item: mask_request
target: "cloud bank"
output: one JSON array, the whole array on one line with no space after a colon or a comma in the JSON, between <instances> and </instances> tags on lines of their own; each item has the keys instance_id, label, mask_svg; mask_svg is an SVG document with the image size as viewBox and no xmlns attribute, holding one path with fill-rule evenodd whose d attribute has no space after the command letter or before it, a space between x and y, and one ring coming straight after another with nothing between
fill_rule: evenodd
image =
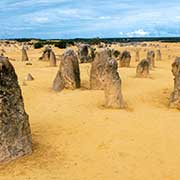
<instances>
[{"instance_id":1,"label":"cloud bank","mask_svg":"<svg viewBox=\"0 0 180 180\"><path fill-rule=\"evenodd\" d=\"M75 38L80 37L84 38L93 37L153 37L162 36L167 37L174 36L172 37L180 36L180 0L175 0L167 1L161 0L157 1L153 0L108 0L83 0L50 0L0 0L0 16L1 20L0 23L1 29L0 34L0 38L26 38L30 37L39 38Z\"/></svg>"}]
</instances>

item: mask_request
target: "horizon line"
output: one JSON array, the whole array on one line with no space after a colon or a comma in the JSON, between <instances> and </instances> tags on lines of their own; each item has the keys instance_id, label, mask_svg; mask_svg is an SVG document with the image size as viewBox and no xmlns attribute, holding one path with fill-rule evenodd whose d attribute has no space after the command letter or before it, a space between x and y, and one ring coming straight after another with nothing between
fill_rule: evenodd
<instances>
[{"instance_id":1,"label":"horizon line","mask_svg":"<svg viewBox=\"0 0 180 180\"><path fill-rule=\"evenodd\" d=\"M84 37L80 38L82 37L70 38L49 38L45 39L47 38L42 38L28 37L24 37L20 38L22 37L12 38L3 38L1 39L0 37L0 41L3 40L18 40L22 39L29 40L74 40L81 39L79 40L83 39L87 40L92 39L177 39L175 38L179 39L180 37L180 36L168 36L170 37L162 36L151 36L147 37Z\"/></svg>"}]
</instances>

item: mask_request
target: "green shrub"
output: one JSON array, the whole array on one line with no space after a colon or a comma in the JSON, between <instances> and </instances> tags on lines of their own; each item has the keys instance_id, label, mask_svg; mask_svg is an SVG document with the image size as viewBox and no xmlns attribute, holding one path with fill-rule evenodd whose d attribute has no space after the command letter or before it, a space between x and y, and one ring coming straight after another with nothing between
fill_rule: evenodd
<instances>
[{"instance_id":1,"label":"green shrub","mask_svg":"<svg viewBox=\"0 0 180 180\"><path fill-rule=\"evenodd\" d=\"M37 49L39 49L43 47L45 45L43 43L39 42L38 42L34 44L34 48Z\"/></svg>"},{"instance_id":2,"label":"green shrub","mask_svg":"<svg viewBox=\"0 0 180 180\"><path fill-rule=\"evenodd\" d=\"M113 53L113 55L116 59L120 54L121 53L117 50L116 49Z\"/></svg>"},{"instance_id":3,"label":"green shrub","mask_svg":"<svg viewBox=\"0 0 180 180\"><path fill-rule=\"evenodd\" d=\"M93 45L99 45L101 42L100 38L97 37L97 38L90 39L90 44Z\"/></svg>"},{"instance_id":4,"label":"green shrub","mask_svg":"<svg viewBox=\"0 0 180 180\"><path fill-rule=\"evenodd\" d=\"M63 41L59 42L57 42L55 43L55 47L57 47L61 49L65 49L67 46L67 42Z\"/></svg>"}]
</instances>

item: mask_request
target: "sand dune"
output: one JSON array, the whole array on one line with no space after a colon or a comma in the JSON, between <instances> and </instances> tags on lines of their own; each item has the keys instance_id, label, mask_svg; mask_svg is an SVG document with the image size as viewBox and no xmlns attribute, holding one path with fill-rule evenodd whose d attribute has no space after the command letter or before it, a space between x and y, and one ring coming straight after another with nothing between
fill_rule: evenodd
<instances>
[{"instance_id":1,"label":"sand dune","mask_svg":"<svg viewBox=\"0 0 180 180\"><path fill-rule=\"evenodd\" d=\"M52 83L58 69L58 67L49 67L49 62L42 62L38 61L38 56L39 58L43 50L28 50L29 57L32 62L33 66L26 66L24 62L21 62L21 54L19 49L11 49L7 50L7 55L17 60L12 62L18 75L24 98L26 111L29 114L33 138L34 150L33 155L24 157L5 165L0 166L0 180L113 180L178 180L180 177L180 173L179 169L180 165L180 115L178 110L172 109L168 109L168 99L173 89L173 77L171 71L171 65L175 56L180 55L180 44L167 44L169 48L162 48L162 61L156 62L156 67L151 73L151 78L146 79L136 78L135 74L137 62L133 61L130 68L120 68L119 72L122 79L122 90L124 98L129 107L125 110L108 110L103 107L104 101L104 91L89 91L89 80L90 64L80 64L82 84L82 88L74 91L66 90L57 94L51 90ZM22 86L23 80L28 73L32 74L35 80L31 82L27 82L27 86ZM142 49L140 53L141 59L145 57L146 53ZM133 47L128 47L134 58L135 52ZM63 51L55 48L55 54L60 55ZM171 55L170 60L167 55ZM124 49L124 47L118 49Z\"/></svg>"}]
</instances>

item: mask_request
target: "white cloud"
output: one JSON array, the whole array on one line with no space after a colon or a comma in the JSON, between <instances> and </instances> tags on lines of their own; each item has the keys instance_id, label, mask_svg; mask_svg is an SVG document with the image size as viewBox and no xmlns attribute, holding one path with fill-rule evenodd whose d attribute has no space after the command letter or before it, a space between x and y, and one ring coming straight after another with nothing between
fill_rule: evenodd
<instances>
[{"instance_id":1,"label":"white cloud","mask_svg":"<svg viewBox=\"0 0 180 180\"><path fill-rule=\"evenodd\" d=\"M147 35L151 34L143 29L137 29L137 30L130 32L119 32L120 37L121 36L134 37L140 37L149 36Z\"/></svg>"},{"instance_id":2,"label":"white cloud","mask_svg":"<svg viewBox=\"0 0 180 180\"><path fill-rule=\"evenodd\" d=\"M48 8L50 9L45 9L31 13L27 13L21 16L22 19L26 22L28 22L32 24L36 24L41 23L41 24L46 23L53 23L53 24L61 22L71 22L83 20L89 22L87 21L96 20L108 19L111 17L107 16L103 17L100 18L96 16L96 14L93 15L93 13L91 10L87 10L75 8Z\"/></svg>"},{"instance_id":3,"label":"white cloud","mask_svg":"<svg viewBox=\"0 0 180 180\"><path fill-rule=\"evenodd\" d=\"M13 9L32 6L41 5L50 5L56 3L62 3L70 1L71 0L21 0L23 1L7 2L9 1L5 2L0 2L1 6L3 6L9 9Z\"/></svg>"},{"instance_id":4,"label":"white cloud","mask_svg":"<svg viewBox=\"0 0 180 180\"><path fill-rule=\"evenodd\" d=\"M35 24L40 23L56 23L62 20L69 19L73 17L73 18L77 18L81 16L80 15L78 9L67 9L51 8L53 9L42 10L38 12L35 12L23 15L22 18L23 19L27 22Z\"/></svg>"},{"instance_id":5,"label":"white cloud","mask_svg":"<svg viewBox=\"0 0 180 180\"><path fill-rule=\"evenodd\" d=\"M119 35L122 36L125 34L123 32L119 32Z\"/></svg>"},{"instance_id":6,"label":"white cloud","mask_svg":"<svg viewBox=\"0 0 180 180\"><path fill-rule=\"evenodd\" d=\"M59 37L81 37L79 36L88 37L97 36L108 37L121 36L119 37L158 36L169 36L172 34L179 34L180 25L180 17L179 13L180 7L180 3L178 0L170 1L166 2L162 0L156 2L154 7L153 0L145 2L141 0L133 1L135 0L116 0L112 1L102 0L97 1L97 0L54 0L0 0L0 13L2 32L7 31L14 32L20 31L19 36L35 36L36 34L47 33L47 37L56 37L55 31L61 30L61 34L56 36ZM14 13L16 17L14 22ZM177 3L173 2L177 1Z\"/></svg>"},{"instance_id":7,"label":"white cloud","mask_svg":"<svg viewBox=\"0 0 180 180\"><path fill-rule=\"evenodd\" d=\"M41 23L46 23L50 20L46 17L36 17L32 20L34 20L34 22Z\"/></svg>"},{"instance_id":8,"label":"white cloud","mask_svg":"<svg viewBox=\"0 0 180 180\"><path fill-rule=\"evenodd\" d=\"M100 16L99 19L102 20L110 20L111 18L111 16Z\"/></svg>"},{"instance_id":9,"label":"white cloud","mask_svg":"<svg viewBox=\"0 0 180 180\"><path fill-rule=\"evenodd\" d=\"M175 19L180 20L180 16L176 16Z\"/></svg>"},{"instance_id":10,"label":"white cloud","mask_svg":"<svg viewBox=\"0 0 180 180\"><path fill-rule=\"evenodd\" d=\"M140 36L140 37L149 35L149 32L145 31L143 30L145 29L140 29L136 30L132 32L127 32L126 35L130 37L134 37L135 35L135 37Z\"/></svg>"}]
</instances>

